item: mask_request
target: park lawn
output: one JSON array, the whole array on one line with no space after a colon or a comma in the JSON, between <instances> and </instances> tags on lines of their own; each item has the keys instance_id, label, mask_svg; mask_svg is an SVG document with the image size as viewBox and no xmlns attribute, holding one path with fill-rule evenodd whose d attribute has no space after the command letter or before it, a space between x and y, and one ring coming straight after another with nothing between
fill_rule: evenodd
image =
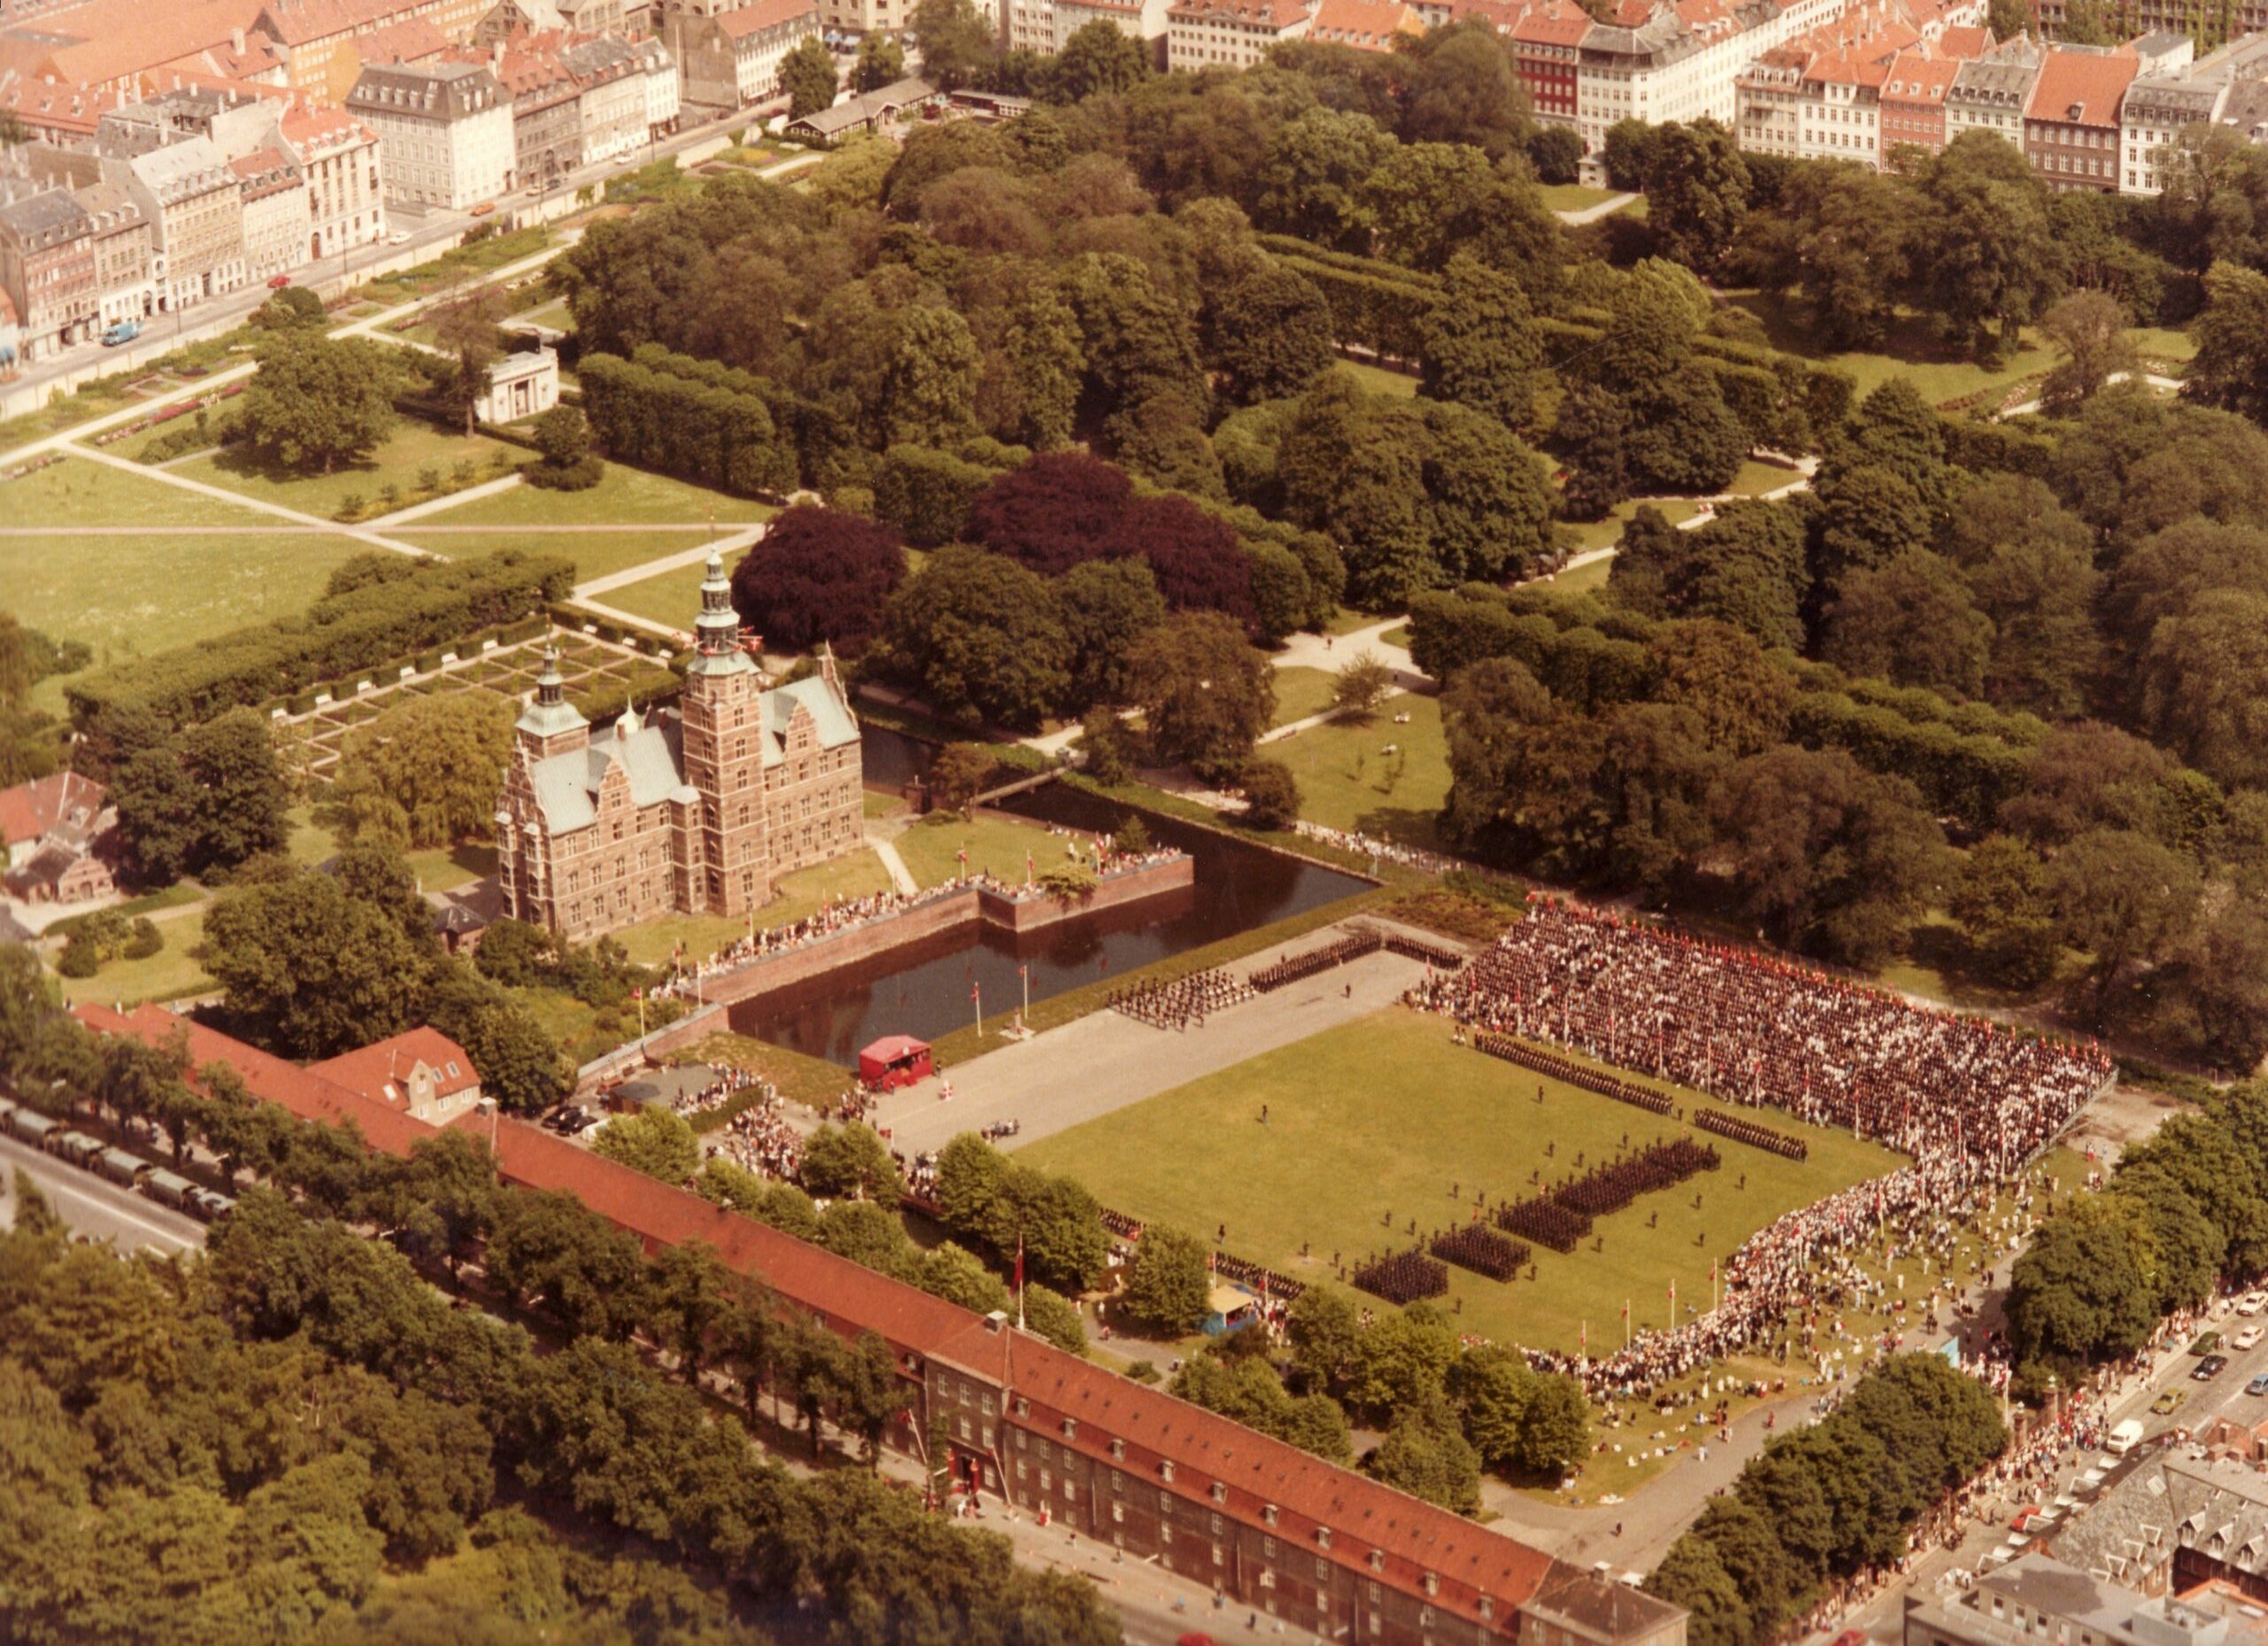
<instances>
[{"instance_id":1,"label":"park lawn","mask_svg":"<svg viewBox=\"0 0 2268 1646\"><path fill-rule=\"evenodd\" d=\"M862 794L862 816L868 820L894 817L908 810L908 803L902 796L869 789Z\"/></svg>"},{"instance_id":2,"label":"park lawn","mask_svg":"<svg viewBox=\"0 0 2268 1646\"><path fill-rule=\"evenodd\" d=\"M144 475L85 458L71 457L0 485L0 522L12 528L103 526L147 527L155 530L184 525L229 526L275 524L270 516L170 484L152 475Z\"/></svg>"},{"instance_id":3,"label":"park lawn","mask_svg":"<svg viewBox=\"0 0 2268 1646\"><path fill-rule=\"evenodd\" d=\"M457 559L477 557L510 548L571 561L579 584L664 560L701 546L707 540L705 530L657 532L650 528L627 527L618 532L500 530L464 531L427 529L423 520L386 533L390 537L441 556Z\"/></svg>"},{"instance_id":4,"label":"park lawn","mask_svg":"<svg viewBox=\"0 0 2268 1646\"><path fill-rule=\"evenodd\" d=\"M674 632L690 632L701 605L700 586L705 576L703 564L697 562L591 596L591 601Z\"/></svg>"},{"instance_id":5,"label":"park lawn","mask_svg":"<svg viewBox=\"0 0 2268 1646\"><path fill-rule=\"evenodd\" d=\"M631 526L653 524L699 525L712 520L726 527L771 519L776 510L764 505L671 477L609 462L598 485L583 491L558 491L524 484L423 517L423 524L449 526L475 525L608 524Z\"/></svg>"},{"instance_id":6,"label":"park lawn","mask_svg":"<svg viewBox=\"0 0 2268 1646\"><path fill-rule=\"evenodd\" d=\"M781 877L775 882L773 898L755 912L758 929L784 926L811 915L833 901L889 890L893 883L886 866L871 849L862 849ZM690 957L706 958L749 931L747 919L701 914L667 916L613 933L636 965L658 966L669 961L681 943Z\"/></svg>"},{"instance_id":7,"label":"park lawn","mask_svg":"<svg viewBox=\"0 0 2268 1646\"><path fill-rule=\"evenodd\" d=\"M1301 1279L1331 1277L1334 1252L1348 1265L1472 1219L1478 1194L1493 1205L1535 1192L1534 1185L1612 1158L1626 1137L1633 1145L1679 1135L1680 1124L1450 1044L1448 1021L1396 1007L1276 1051L1018 1150L1018 1161L1078 1178L1107 1207L1138 1218L1207 1233L1226 1225L1225 1250ZM1724 1167L1596 1222L1596 1238L1567 1256L1536 1248L1536 1279L1499 1283L1452 1266L1449 1298L1459 1332L1537 1348L1574 1352L1588 1323L1594 1348L1613 1340L1626 1299L1638 1326L1666 1324L1670 1285L1680 1292L1680 1312L1709 1306L1711 1265L1783 1213L1897 1168L1902 1158L1884 1148L1771 1114L1770 1124L1806 1137L1811 1157L1801 1162L1716 1138Z\"/></svg>"},{"instance_id":8,"label":"park lawn","mask_svg":"<svg viewBox=\"0 0 2268 1646\"><path fill-rule=\"evenodd\" d=\"M1406 650L1410 643L1410 632L1407 624L1387 630L1380 638L1383 645Z\"/></svg>"},{"instance_id":9,"label":"park lawn","mask_svg":"<svg viewBox=\"0 0 2268 1646\"><path fill-rule=\"evenodd\" d=\"M1339 368L1354 375L1367 392L1398 397L1415 397L1419 390L1418 379L1413 375L1365 362L1343 360L1338 362Z\"/></svg>"},{"instance_id":10,"label":"park lawn","mask_svg":"<svg viewBox=\"0 0 2268 1646\"><path fill-rule=\"evenodd\" d=\"M1728 493L1739 497L1754 497L1777 491L1803 480L1804 476L1782 465L1750 459L1744 460L1736 476L1725 489Z\"/></svg>"},{"instance_id":11,"label":"park lawn","mask_svg":"<svg viewBox=\"0 0 2268 1646\"><path fill-rule=\"evenodd\" d=\"M459 462L472 461L484 481L495 476L494 462L501 456L509 467L518 467L528 456L523 450L481 435L469 439L417 419L404 419L370 457L325 474L316 470L302 474L266 462L247 451L235 449L198 456L166 472L216 485L254 499L327 519L338 514L348 496L361 496L369 506L379 505L381 488L391 483L400 490L400 508L420 501L419 471L429 467L439 469L445 480Z\"/></svg>"},{"instance_id":12,"label":"park lawn","mask_svg":"<svg viewBox=\"0 0 2268 1646\"><path fill-rule=\"evenodd\" d=\"M319 596L334 568L367 547L343 536L287 532L173 536L156 531L150 534L90 537L0 535L0 604L24 623L58 639L83 640L93 650L97 663L200 641L245 625L301 612Z\"/></svg>"},{"instance_id":13,"label":"park lawn","mask_svg":"<svg viewBox=\"0 0 2268 1646\"><path fill-rule=\"evenodd\" d=\"M291 829L285 850L294 863L310 866L319 865L338 853L338 842L330 830L315 820L312 804L303 802L291 809L287 816Z\"/></svg>"},{"instance_id":14,"label":"park lawn","mask_svg":"<svg viewBox=\"0 0 2268 1646\"><path fill-rule=\"evenodd\" d=\"M89 1001L129 1005L144 1002L165 1002L212 991L216 986L189 951L202 943L205 910L200 907L155 922L165 944L157 954L139 960L113 959L89 979L61 979L63 997L69 1005Z\"/></svg>"},{"instance_id":15,"label":"park lawn","mask_svg":"<svg viewBox=\"0 0 2268 1646\"><path fill-rule=\"evenodd\" d=\"M1810 346L1810 329L1800 305L1751 291L1728 293L1725 300L1755 316L1761 322L1774 348L1840 369L1852 377L1858 399L1894 377L1908 377L1927 402L1934 406L2047 372L2057 363L2061 352L2027 328L2016 353L1997 366L1986 367L1970 359L1965 351L1937 336L1926 315L1903 311L1879 350L1821 353Z\"/></svg>"},{"instance_id":16,"label":"park lawn","mask_svg":"<svg viewBox=\"0 0 2268 1646\"><path fill-rule=\"evenodd\" d=\"M1045 827L981 809L967 819L940 811L904 831L895 842L898 853L919 885L926 889L967 874L989 873L1002 881L1021 884L1026 880L1028 861L1041 873L1067 862L1064 839L1050 834ZM959 854L967 851L966 868Z\"/></svg>"},{"instance_id":17,"label":"park lawn","mask_svg":"<svg viewBox=\"0 0 2268 1646\"><path fill-rule=\"evenodd\" d=\"M422 893L451 891L495 874L497 866L497 851L492 844L467 842L450 846L424 849L408 853L406 860Z\"/></svg>"},{"instance_id":18,"label":"park lawn","mask_svg":"<svg viewBox=\"0 0 2268 1646\"><path fill-rule=\"evenodd\" d=\"M1602 205L1616 197L1615 191L1573 183L1541 186L1539 191L1547 208L1556 213L1581 211Z\"/></svg>"},{"instance_id":19,"label":"park lawn","mask_svg":"<svg viewBox=\"0 0 2268 1646\"><path fill-rule=\"evenodd\" d=\"M1618 547L1625 530L1640 507L1651 504L1673 525L1693 517L1698 511L1698 504L1687 500L1670 498L1632 499L1617 505L1604 519L1594 522L1560 522L1557 529L1576 552Z\"/></svg>"},{"instance_id":20,"label":"park lawn","mask_svg":"<svg viewBox=\"0 0 2268 1646\"><path fill-rule=\"evenodd\" d=\"M1368 718L1329 722L1267 745L1266 754L1289 766L1299 783L1301 817L1331 828L1355 829L1425 849L1438 846L1438 813L1447 796L1451 780L1438 698L1406 693L1388 699ZM1402 752L1392 757L1380 752L1391 742ZM1409 724L1395 724L1394 716L1409 713Z\"/></svg>"},{"instance_id":21,"label":"park lawn","mask_svg":"<svg viewBox=\"0 0 2268 1646\"><path fill-rule=\"evenodd\" d=\"M1562 597L1603 592L1608 581L1612 565L1612 557L1603 557L1538 580L1536 587Z\"/></svg>"},{"instance_id":22,"label":"park lawn","mask_svg":"<svg viewBox=\"0 0 2268 1646\"><path fill-rule=\"evenodd\" d=\"M1278 667L1274 672L1277 708L1273 724L1280 726L1324 711L1331 707L1337 678L1328 671L1304 666Z\"/></svg>"}]
</instances>

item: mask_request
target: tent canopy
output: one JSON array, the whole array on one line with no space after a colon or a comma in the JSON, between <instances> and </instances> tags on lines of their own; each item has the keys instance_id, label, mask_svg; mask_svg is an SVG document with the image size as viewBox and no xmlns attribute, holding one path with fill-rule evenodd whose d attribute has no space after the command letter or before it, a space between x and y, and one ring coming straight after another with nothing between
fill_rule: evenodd
<instances>
[{"instance_id":1,"label":"tent canopy","mask_svg":"<svg viewBox=\"0 0 2268 1646\"><path fill-rule=\"evenodd\" d=\"M901 1080L920 1079L932 1072L931 1050L928 1043L908 1036L897 1035L880 1038L859 1052L858 1061L859 1078L871 1083L892 1077Z\"/></svg>"}]
</instances>

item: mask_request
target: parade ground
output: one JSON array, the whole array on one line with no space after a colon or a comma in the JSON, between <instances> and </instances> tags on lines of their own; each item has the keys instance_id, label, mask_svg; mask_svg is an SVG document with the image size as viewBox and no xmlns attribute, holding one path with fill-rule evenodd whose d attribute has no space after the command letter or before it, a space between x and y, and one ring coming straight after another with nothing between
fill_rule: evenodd
<instances>
[{"instance_id":1,"label":"parade ground","mask_svg":"<svg viewBox=\"0 0 2268 1646\"><path fill-rule=\"evenodd\" d=\"M1395 1005L1250 1059L1019 1148L1019 1161L1078 1177L1111 1209L1220 1240L1223 1249L1298 1278L1335 1278L1334 1254L1348 1266L1471 1220L1483 1194L1488 1211L1613 1159L1619 1151L1678 1137L1682 1124L1453 1044L1449 1021ZM1535 1246L1533 1278L1495 1282L1452 1265L1447 1308L1462 1331L1534 1347L1575 1351L1586 1328L1593 1354L1620 1347L1626 1300L1635 1328L1667 1325L1673 1282L1680 1316L1709 1307L1711 1263L1781 1214L1897 1168L1904 1158L1881 1146L1766 1111L1760 1118L1810 1144L1803 1162L1715 1137L1722 1166L1597 1220L1593 1236L1568 1255Z\"/></svg>"}]
</instances>

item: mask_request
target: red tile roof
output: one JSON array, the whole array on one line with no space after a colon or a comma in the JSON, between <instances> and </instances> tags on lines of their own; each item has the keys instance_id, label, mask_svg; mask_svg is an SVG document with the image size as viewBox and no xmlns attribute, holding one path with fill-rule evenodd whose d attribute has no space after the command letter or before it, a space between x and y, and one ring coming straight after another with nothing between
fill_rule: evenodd
<instances>
[{"instance_id":1,"label":"red tile roof","mask_svg":"<svg viewBox=\"0 0 2268 1646\"><path fill-rule=\"evenodd\" d=\"M58 80L101 86L135 73L231 44L234 32L252 27L260 0L167 0L167 4L151 6L147 0L93 0L89 4L53 18L42 32L72 37L72 43L55 49L49 59Z\"/></svg>"},{"instance_id":2,"label":"red tile roof","mask_svg":"<svg viewBox=\"0 0 2268 1646\"><path fill-rule=\"evenodd\" d=\"M1946 57L1963 60L1983 57L1995 43L1991 27L1983 26L1953 26L1943 30L1938 41L1938 50Z\"/></svg>"},{"instance_id":3,"label":"red tile roof","mask_svg":"<svg viewBox=\"0 0 2268 1646\"><path fill-rule=\"evenodd\" d=\"M1002 1332L979 1316L645 1176L524 1122L472 1113L452 1122L453 1128L493 1140L506 1180L532 1188L565 1191L655 1248L695 1239L709 1242L730 1267L758 1277L782 1297L848 1333L874 1329L895 1347L986 1377L1053 1415L1076 1419L1078 1447L1102 1459L1111 1437L1153 1451L1226 1485L1231 1507L1250 1520L1268 1503L1312 1526L1323 1526L1402 1563L1406 1583L1428 1571L1509 1608L1531 1599L1556 1566L1544 1553L1021 1333ZM1434 1603L1477 1617L1475 1608L1446 1591Z\"/></svg>"},{"instance_id":4,"label":"red tile roof","mask_svg":"<svg viewBox=\"0 0 2268 1646\"><path fill-rule=\"evenodd\" d=\"M185 1034L193 1068L219 1063L233 1068L253 1096L278 1105L302 1120L334 1124L353 1123L370 1146L399 1157L407 1155L416 1142L438 1135L432 1127L338 1083L157 1005L144 1005L125 1014L96 1004L75 1006L73 1013L97 1034L134 1036L153 1045L163 1045L176 1034Z\"/></svg>"},{"instance_id":5,"label":"red tile roof","mask_svg":"<svg viewBox=\"0 0 2268 1646\"><path fill-rule=\"evenodd\" d=\"M816 27L816 8L812 0L758 0L718 15L717 20L728 36L737 39L788 24L807 14L812 17Z\"/></svg>"},{"instance_id":6,"label":"red tile roof","mask_svg":"<svg viewBox=\"0 0 2268 1646\"><path fill-rule=\"evenodd\" d=\"M353 47L357 58L362 64L395 65L418 63L447 50L449 39L430 18L414 17L385 24L356 38Z\"/></svg>"},{"instance_id":7,"label":"red tile roof","mask_svg":"<svg viewBox=\"0 0 2268 1646\"><path fill-rule=\"evenodd\" d=\"M1882 94L1884 101L1912 105L1943 105L1958 64L1949 59L1933 57L1925 51L1904 51L1893 59Z\"/></svg>"},{"instance_id":8,"label":"red tile roof","mask_svg":"<svg viewBox=\"0 0 2268 1646\"><path fill-rule=\"evenodd\" d=\"M8 847L36 840L74 813L83 812L89 823L102 811L107 795L104 786L78 773L66 771L0 791L0 836Z\"/></svg>"},{"instance_id":9,"label":"red tile roof","mask_svg":"<svg viewBox=\"0 0 2268 1646\"><path fill-rule=\"evenodd\" d=\"M2034 85L2025 115L2032 120L2117 129L2123 97L2141 69L2140 59L2128 50L2102 54L2050 49Z\"/></svg>"},{"instance_id":10,"label":"red tile roof","mask_svg":"<svg viewBox=\"0 0 2268 1646\"><path fill-rule=\"evenodd\" d=\"M1423 34L1423 27L1413 11L1400 0L1317 0L1308 37L1372 51L1389 51L1398 35Z\"/></svg>"},{"instance_id":11,"label":"red tile roof","mask_svg":"<svg viewBox=\"0 0 2268 1646\"><path fill-rule=\"evenodd\" d=\"M469 1055L458 1043L431 1026L422 1026L335 1058L309 1065L307 1072L405 1112L408 1097L402 1085L416 1065L422 1064L435 1072L435 1096L447 1099L478 1087L479 1078Z\"/></svg>"}]
</instances>

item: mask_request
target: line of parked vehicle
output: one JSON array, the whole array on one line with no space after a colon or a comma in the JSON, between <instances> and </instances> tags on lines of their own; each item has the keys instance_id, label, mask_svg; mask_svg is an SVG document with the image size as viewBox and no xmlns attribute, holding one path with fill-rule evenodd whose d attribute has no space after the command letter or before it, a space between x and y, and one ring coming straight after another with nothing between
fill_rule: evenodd
<instances>
[{"instance_id":1,"label":"line of parked vehicle","mask_svg":"<svg viewBox=\"0 0 2268 1646\"><path fill-rule=\"evenodd\" d=\"M63 1122L7 1099L0 1099L0 1131L167 1206L207 1223L216 1223L234 1210L236 1200L71 1127Z\"/></svg>"}]
</instances>

